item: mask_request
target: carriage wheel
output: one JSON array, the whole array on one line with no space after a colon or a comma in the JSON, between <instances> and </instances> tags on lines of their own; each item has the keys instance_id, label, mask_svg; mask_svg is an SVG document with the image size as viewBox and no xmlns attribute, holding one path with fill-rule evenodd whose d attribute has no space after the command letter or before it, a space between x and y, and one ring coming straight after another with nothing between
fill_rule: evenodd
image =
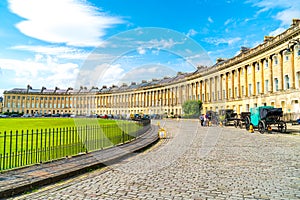
<instances>
[{"instance_id":1,"label":"carriage wheel","mask_svg":"<svg viewBox=\"0 0 300 200\"><path fill-rule=\"evenodd\" d=\"M228 120L226 118L223 122L224 126L228 126Z\"/></svg>"},{"instance_id":2,"label":"carriage wheel","mask_svg":"<svg viewBox=\"0 0 300 200\"><path fill-rule=\"evenodd\" d=\"M266 128L265 122L263 121L259 121L258 127L258 131L262 134L265 132Z\"/></svg>"},{"instance_id":3,"label":"carriage wheel","mask_svg":"<svg viewBox=\"0 0 300 200\"><path fill-rule=\"evenodd\" d=\"M234 124L235 128L239 127L238 126L238 121L236 120L235 119Z\"/></svg>"},{"instance_id":4,"label":"carriage wheel","mask_svg":"<svg viewBox=\"0 0 300 200\"><path fill-rule=\"evenodd\" d=\"M243 127L243 121L241 119L239 122L239 128L242 129Z\"/></svg>"},{"instance_id":5,"label":"carriage wheel","mask_svg":"<svg viewBox=\"0 0 300 200\"><path fill-rule=\"evenodd\" d=\"M249 130L250 126L250 118L247 116L245 119L245 127L247 131Z\"/></svg>"},{"instance_id":6,"label":"carriage wheel","mask_svg":"<svg viewBox=\"0 0 300 200\"><path fill-rule=\"evenodd\" d=\"M278 131L282 133L286 133L286 131L287 127L286 122L282 121L279 121L278 126Z\"/></svg>"}]
</instances>

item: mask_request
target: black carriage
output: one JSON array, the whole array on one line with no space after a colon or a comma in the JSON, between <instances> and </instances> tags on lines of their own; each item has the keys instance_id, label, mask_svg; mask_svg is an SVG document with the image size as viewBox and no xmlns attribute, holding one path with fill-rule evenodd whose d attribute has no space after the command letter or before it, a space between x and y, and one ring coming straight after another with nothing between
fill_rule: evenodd
<instances>
[{"instance_id":1,"label":"black carriage","mask_svg":"<svg viewBox=\"0 0 300 200\"><path fill-rule=\"evenodd\" d=\"M240 113L239 118L236 118L234 122L234 126L237 128L238 127L242 129L245 125L246 119L248 116L250 119L250 115L251 113L249 112L241 112L241 115Z\"/></svg>"},{"instance_id":2,"label":"black carriage","mask_svg":"<svg viewBox=\"0 0 300 200\"><path fill-rule=\"evenodd\" d=\"M273 126L277 127L278 131L282 133L285 133L287 128L286 124L287 123L280 119L283 115L283 113L282 108L275 108L272 106L260 106L262 107L251 108L250 111L251 112L250 117L248 116L246 117L245 122L246 129L249 130L249 129L252 124L253 128L257 128L260 133L263 133L267 131L272 130L271 126Z\"/></svg>"},{"instance_id":3,"label":"black carriage","mask_svg":"<svg viewBox=\"0 0 300 200\"><path fill-rule=\"evenodd\" d=\"M234 123L237 118L237 113L235 113L233 109L224 109L219 111L219 117L221 121L224 126L233 125L234 125Z\"/></svg>"}]
</instances>

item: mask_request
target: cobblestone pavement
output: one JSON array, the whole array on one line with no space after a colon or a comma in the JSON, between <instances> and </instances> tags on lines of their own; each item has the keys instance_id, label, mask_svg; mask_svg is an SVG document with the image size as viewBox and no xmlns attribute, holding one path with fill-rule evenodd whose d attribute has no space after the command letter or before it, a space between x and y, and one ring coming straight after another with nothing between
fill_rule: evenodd
<instances>
[{"instance_id":1,"label":"cobblestone pavement","mask_svg":"<svg viewBox=\"0 0 300 200\"><path fill-rule=\"evenodd\" d=\"M222 128L216 127L201 127L197 121L176 121L168 120L160 123L168 130L168 138L163 140L147 151L100 170L94 171L79 177L43 188L33 193L17 197L14 199L300 199L300 156L300 135L290 134L266 134L252 133L231 127Z\"/></svg>"}]
</instances>

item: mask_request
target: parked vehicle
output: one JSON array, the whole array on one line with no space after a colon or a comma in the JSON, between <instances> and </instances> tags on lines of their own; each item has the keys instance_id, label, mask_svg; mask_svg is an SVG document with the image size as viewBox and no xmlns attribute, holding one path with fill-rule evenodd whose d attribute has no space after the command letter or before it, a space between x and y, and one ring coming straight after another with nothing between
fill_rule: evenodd
<instances>
[{"instance_id":1,"label":"parked vehicle","mask_svg":"<svg viewBox=\"0 0 300 200\"><path fill-rule=\"evenodd\" d=\"M15 118L16 117L20 117L20 115L18 114L12 114L9 116Z\"/></svg>"},{"instance_id":2,"label":"parked vehicle","mask_svg":"<svg viewBox=\"0 0 300 200\"><path fill-rule=\"evenodd\" d=\"M220 120L224 126L233 125L234 125L234 121L235 121L237 117L237 113L235 113L233 109L224 109L219 111L219 116Z\"/></svg>"},{"instance_id":3,"label":"parked vehicle","mask_svg":"<svg viewBox=\"0 0 300 200\"><path fill-rule=\"evenodd\" d=\"M275 108L272 106L263 106L259 107L253 108L250 109L251 115L246 117L245 124L247 130L249 130L251 124L253 128L257 128L260 133L263 133L271 129L271 125L277 127L278 131L282 133L285 133L287 128L286 122L285 122L280 118L284 115L283 114L282 108Z\"/></svg>"},{"instance_id":4,"label":"parked vehicle","mask_svg":"<svg viewBox=\"0 0 300 200\"><path fill-rule=\"evenodd\" d=\"M111 114L108 114L108 118L113 119L115 117Z\"/></svg>"},{"instance_id":5,"label":"parked vehicle","mask_svg":"<svg viewBox=\"0 0 300 200\"><path fill-rule=\"evenodd\" d=\"M109 116L105 114L101 114L100 117L100 118L107 119L108 117Z\"/></svg>"},{"instance_id":6,"label":"parked vehicle","mask_svg":"<svg viewBox=\"0 0 300 200\"><path fill-rule=\"evenodd\" d=\"M234 122L234 125L236 128L239 127L242 129L244 127L246 120L247 117L250 117L250 114L252 113L248 112L242 112L239 116L239 118L236 118Z\"/></svg>"},{"instance_id":7,"label":"parked vehicle","mask_svg":"<svg viewBox=\"0 0 300 200\"><path fill-rule=\"evenodd\" d=\"M9 115L0 114L0 118L7 118L8 116Z\"/></svg>"}]
</instances>

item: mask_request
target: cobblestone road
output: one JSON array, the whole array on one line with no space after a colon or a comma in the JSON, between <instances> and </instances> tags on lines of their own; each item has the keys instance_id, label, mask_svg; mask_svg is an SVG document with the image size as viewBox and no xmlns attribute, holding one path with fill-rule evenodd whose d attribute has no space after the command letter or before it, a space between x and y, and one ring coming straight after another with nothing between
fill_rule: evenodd
<instances>
[{"instance_id":1,"label":"cobblestone road","mask_svg":"<svg viewBox=\"0 0 300 200\"><path fill-rule=\"evenodd\" d=\"M147 151L127 159L117 164L84 175L68 181L52 185L27 195L16 197L16 199L300 199L300 158L300 135L249 133L243 130L233 128L201 127L197 121L170 121L160 122L168 130L169 138L161 141L156 145Z\"/></svg>"}]
</instances>

